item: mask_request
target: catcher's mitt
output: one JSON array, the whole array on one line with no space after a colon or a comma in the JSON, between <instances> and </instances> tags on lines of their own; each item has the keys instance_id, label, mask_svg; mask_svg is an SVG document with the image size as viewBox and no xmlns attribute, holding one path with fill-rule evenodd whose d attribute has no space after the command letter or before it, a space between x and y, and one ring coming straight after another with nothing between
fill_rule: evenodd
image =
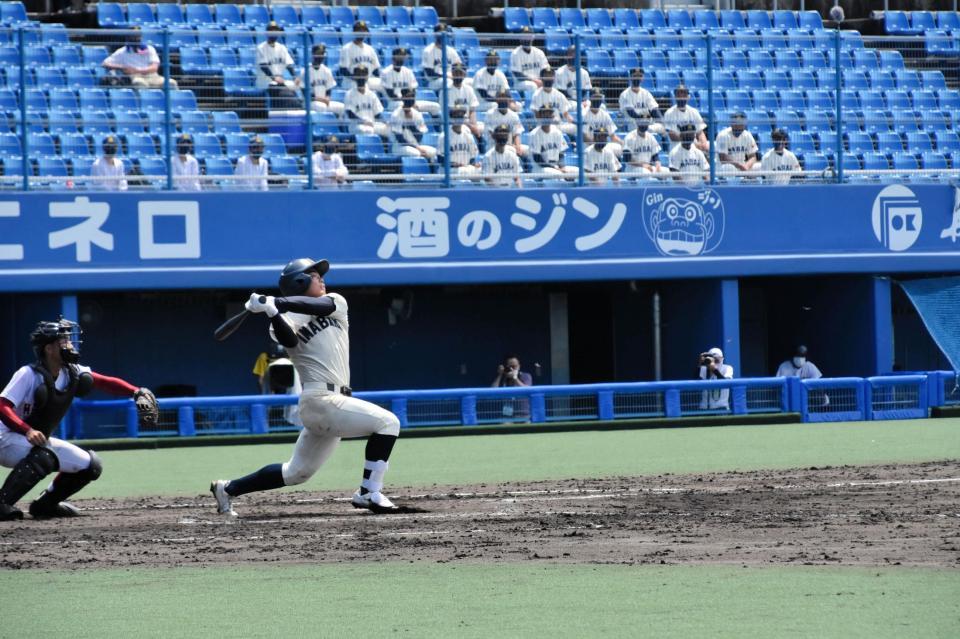
<instances>
[{"instance_id":1,"label":"catcher's mitt","mask_svg":"<svg viewBox=\"0 0 960 639\"><path fill-rule=\"evenodd\" d=\"M159 408L157 400L152 391L146 388L139 388L135 393L133 397L141 426L154 426L158 423L159 413Z\"/></svg>"}]
</instances>

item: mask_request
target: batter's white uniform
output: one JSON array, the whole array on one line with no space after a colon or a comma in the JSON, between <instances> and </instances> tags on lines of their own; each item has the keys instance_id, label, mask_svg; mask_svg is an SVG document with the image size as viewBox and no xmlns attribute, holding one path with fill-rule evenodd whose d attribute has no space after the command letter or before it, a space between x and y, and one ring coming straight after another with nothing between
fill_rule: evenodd
<instances>
[{"instance_id":1,"label":"batter's white uniform","mask_svg":"<svg viewBox=\"0 0 960 639\"><path fill-rule=\"evenodd\" d=\"M569 65L563 65L555 72L555 87L566 95L566 97L572 100L576 100L576 77L575 68ZM581 92L585 92L589 93L592 89L592 85L589 73L586 69L582 68L580 70Z\"/></svg>"},{"instance_id":2,"label":"batter's white uniform","mask_svg":"<svg viewBox=\"0 0 960 639\"><path fill-rule=\"evenodd\" d=\"M36 389L43 384L43 377L30 366L22 366L15 373L0 395L11 403L17 416L25 421L32 412ZM88 452L66 441L53 437L48 437L46 448L52 449L59 461L61 471L67 473L77 473L90 467L90 456ZM24 435L10 429L0 420L0 465L11 468L17 465L29 452L33 446ZM64 366L55 381L55 389L62 391L69 385L70 377ZM89 373L91 368L77 364L77 374Z\"/></svg>"},{"instance_id":3,"label":"batter's white uniform","mask_svg":"<svg viewBox=\"0 0 960 639\"><path fill-rule=\"evenodd\" d=\"M543 51L536 47L531 47L529 52L524 51L523 46L518 46L511 53L510 67L515 77L514 89L525 92L532 92L539 87L533 80L539 81L541 70L550 65Z\"/></svg>"},{"instance_id":4,"label":"batter's white uniform","mask_svg":"<svg viewBox=\"0 0 960 639\"><path fill-rule=\"evenodd\" d=\"M318 186L335 186L340 183L338 178L346 178L349 173L348 169L343 162L341 154L335 153L328 155L321 151L316 151L312 158L312 167L314 178L314 184Z\"/></svg>"},{"instance_id":5,"label":"batter's white uniform","mask_svg":"<svg viewBox=\"0 0 960 639\"><path fill-rule=\"evenodd\" d=\"M703 152L692 145L689 149L685 149L679 142L669 153L669 159L670 169L680 173L682 181L686 184L699 184L709 175L709 164Z\"/></svg>"},{"instance_id":6,"label":"batter's white uniform","mask_svg":"<svg viewBox=\"0 0 960 639\"><path fill-rule=\"evenodd\" d=\"M748 130L743 130L739 136L734 136L730 126L720 131L716 139L715 146L719 162L719 154L728 154L733 162L743 163L750 157L755 157L758 147L754 138ZM718 165L718 173L731 174L741 173L740 169L726 161ZM757 172L760 168L760 163L756 162L749 169Z\"/></svg>"},{"instance_id":7,"label":"batter's white uniform","mask_svg":"<svg viewBox=\"0 0 960 639\"><path fill-rule=\"evenodd\" d=\"M642 135L635 129L626 136L624 143L625 149L630 152L630 160L625 170L627 173L647 174L655 172L667 172L667 168L661 165L658 169L654 167L662 148L656 136L646 130ZM650 164L651 168L640 166L642 164Z\"/></svg>"},{"instance_id":8,"label":"batter's white uniform","mask_svg":"<svg viewBox=\"0 0 960 639\"><path fill-rule=\"evenodd\" d=\"M764 154L761 163L761 171L778 171L787 172L800 171L801 169L798 159L789 149L785 149L783 153L779 155L773 148ZM764 176L764 181L775 184L789 184L791 179L789 174L775 176L767 175Z\"/></svg>"},{"instance_id":9,"label":"batter's white uniform","mask_svg":"<svg viewBox=\"0 0 960 639\"><path fill-rule=\"evenodd\" d=\"M267 176L269 172L269 162L263 157L259 157L255 163L249 155L245 155L240 157L237 161L234 174L240 178L233 182L233 188L240 190L251 190L268 191L268 186Z\"/></svg>"},{"instance_id":10,"label":"batter's white uniform","mask_svg":"<svg viewBox=\"0 0 960 639\"><path fill-rule=\"evenodd\" d=\"M374 91L379 91L381 87L381 81L379 77L375 77L374 71L380 69L380 61L376 51L371 45L365 42L357 45L353 40L341 48L339 62L339 68L348 70L342 79L342 87L348 90L355 87L355 83L352 78L353 70L361 66L366 67L369 73L367 81L367 86Z\"/></svg>"},{"instance_id":11,"label":"batter's white uniform","mask_svg":"<svg viewBox=\"0 0 960 639\"><path fill-rule=\"evenodd\" d=\"M450 163L452 172L461 175L469 175L477 173L478 169L474 163L474 159L478 156L479 151L476 139L466 126L461 125L459 133L455 129L451 129L450 138ZM444 144L445 134L441 133L438 138L437 152L441 155L444 151Z\"/></svg>"},{"instance_id":12,"label":"batter's white uniform","mask_svg":"<svg viewBox=\"0 0 960 639\"><path fill-rule=\"evenodd\" d=\"M331 293L326 295L336 303L336 310L325 318L290 312L282 313L283 318L298 336L298 345L286 349L303 384L303 390L299 402L299 415L304 425L289 461L283 464L282 473L285 485L300 484L312 477L333 451L342 437L361 437L376 434L399 436L400 420L392 413L372 403L341 394L340 389L350 385L349 355L349 326L347 301L340 294ZM275 341L274 331L271 325L270 334Z\"/></svg>"}]
</instances>

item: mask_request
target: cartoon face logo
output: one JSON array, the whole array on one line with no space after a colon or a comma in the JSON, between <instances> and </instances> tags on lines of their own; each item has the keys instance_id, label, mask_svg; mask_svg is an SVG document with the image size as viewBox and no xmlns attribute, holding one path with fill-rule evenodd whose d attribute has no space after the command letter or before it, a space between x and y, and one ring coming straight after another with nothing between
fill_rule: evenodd
<instances>
[{"instance_id":1,"label":"cartoon face logo","mask_svg":"<svg viewBox=\"0 0 960 639\"><path fill-rule=\"evenodd\" d=\"M724 225L724 214L722 200L713 189L687 190L692 197L668 197L675 194L675 190L648 189L644 194L644 228L660 253L669 256L690 256L699 255L712 251L722 240Z\"/></svg>"}]
</instances>

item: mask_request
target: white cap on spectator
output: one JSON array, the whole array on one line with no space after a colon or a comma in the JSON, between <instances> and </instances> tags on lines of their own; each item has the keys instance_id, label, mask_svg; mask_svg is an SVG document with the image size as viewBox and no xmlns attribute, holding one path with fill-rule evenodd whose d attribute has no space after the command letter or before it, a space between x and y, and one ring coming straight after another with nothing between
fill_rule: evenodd
<instances>
[{"instance_id":1,"label":"white cap on spectator","mask_svg":"<svg viewBox=\"0 0 960 639\"><path fill-rule=\"evenodd\" d=\"M708 351L708 355L712 357L719 358L723 359L723 353L720 348L714 347Z\"/></svg>"}]
</instances>

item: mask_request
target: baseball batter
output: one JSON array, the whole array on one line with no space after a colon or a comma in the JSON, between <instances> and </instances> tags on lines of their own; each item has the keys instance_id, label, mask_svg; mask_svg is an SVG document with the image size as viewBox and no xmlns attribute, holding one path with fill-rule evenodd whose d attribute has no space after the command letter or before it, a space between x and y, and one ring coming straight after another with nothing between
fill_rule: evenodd
<instances>
[{"instance_id":1,"label":"baseball batter","mask_svg":"<svg viewBox=\"0 0 960 639\"><path fill-rule=\"evenodd\" d=\"M398 508L381 492L390 454L399 434L400 422L394 414L374 404L351 397L349 362L349 327L347 302L341 294L327 293L324 277L329 269L328 261L303 258L289 262L280 275L279 286L284 297L266 296L262 303L258 292L252 294L245 307L253 313L265 313L270 319L270 337L285 347L303 383L303 390L299 402L300 417L304 425L289 461L265 466L251 474L234 480L216 480L209 486L217 502L218 513L231 517L238 516L232 507L232 498L244 494L303 483L313 476L332 453L342 437L368 436L362 482L350 501L354 507L380 513L396 512Z\"/></svg>"},{"instance_id":2,"label":"baseball batter","mask_svg":"<svg viewBox=\"0 0 960 639\"><path fill-rule=\"evenodd\" d=\"M77 323L61 318L55 321L40 322L30 336L37 360L17 370L0 395L0 465L13 468L0 489L0 521L22 519L24 514L14 505L48 474L60 472L28 509L33 518L71 517L79 515L79 511L65 500L99 477L103 466L96 454L50 435L67 413L75 397L83 397L95 388L117 395L134 397L141 424L155 425L159 414L156 399L148 389L139 389L120 379L101 375L79 364L82 331Z\"/></svg>"}]
</instances>

